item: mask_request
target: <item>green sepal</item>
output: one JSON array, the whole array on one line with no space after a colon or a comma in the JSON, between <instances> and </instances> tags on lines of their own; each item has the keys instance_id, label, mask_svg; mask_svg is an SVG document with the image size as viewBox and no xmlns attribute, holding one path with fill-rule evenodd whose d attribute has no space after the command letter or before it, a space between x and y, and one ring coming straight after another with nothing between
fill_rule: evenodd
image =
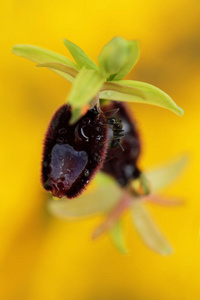
<instances>
[{"instance_id":1,"label":"green sepal","mask_svg":"<svg viewBox=\"0 0 200 300\"><path fill-rule=\"evenodd\" d=\"M62 40L76 62L80 69L83 67L87 67L85 68L90 69L98 70L98 68L97 66L87 54L78 46L66 39Z\"/></svg>"},{"instance_id":2,"label":"green sepal","mask_svg":"<svg viewBox=\"0 0 200 300\"><path fill-rule=\"evenodd\" d=\"M158 88L150 84L142 82L129 80L121 80L119 81L112 81L112 83L115 83L124 87L128 87L133 88L141 92L143 96L143 97L117 91L109 90L101 91L99 95L100 99L104 99L118 101L142 103L149 104L161 107L169 110L182 117L184 113L183 109L176 105L176 104L171 98L171 97L164 92Z\"/></svg>"},{"instance_id":3,"label":"green sepal","mask_svg":"<svg viewBox=\"0 0 200 300\"><path fill-rule=\"evenodd\" d=\"M82 217L88 217L93 215L98 214L104 213L110 211L118 202L121 196L122 196L123 190L120 188L112 177L100 172L98 172L95 177L93 181L95 188L91 189L90 191L86 191L78 197L73 199L73 202L69 199L63 198L56 201L50 198L47 204L49 212L55 216L62 219L74 219ZM113 196L107 196L111 194Z\"/></svg>"},{"instance_id":4,"label":"green sepal","mask_svg":"<svg viewBox=\"0 0 200 300\"><path fill-rule=\"evenodd\" d=\"M111 95L114 90L114 92L118 92L120 93L129 95L136 96L140 98L145 99L145 97L144 93L140 90L136 88L123 85L123 81L118 81L118 83L117 83L113 81L111 82L105 82L102 87L101 92L106 91L108 91L108 96L110 93ZM101 99L103 98L101 97L100 97Z\"/></svg>"},{"instance_id":5,"label":"green sepal","mask_svg":"<svg viewBox=\"0 0 200 300\"><path fill-rule=\"evenodd\" d=\"M106 76L107 80L111 80L116 79L118 80L123 78L132 68L138 59L139 55L139 46L137 41L126 41L125 39L118 37L114 37L109 43L104 46L98 58L100 71Z\"/></svg>"},{"instance_id":6,"label":"green sepal","mask_svg":"<svg viewBox=\"0 0 200 300\"><path fill-rule=\"evenodd\" d=\"M60 63L68 67L78 70L77 66L76 65L73 61L66 57L52 51L39 47L31 45L26 45L20 44L22 45L15 45L12 50L13 53L20 56L28 59L38 64L51 63ZM70 82L74 82L74 78L68 74L65 73L61 71L53 69L50 68L50 69L64 78Z\"/></svg>"},{"instance_id":7,"label":"green sepal","mask_svg":"<svg viewBox=\"0 0 200 300\"><path fill-rule=\"evenodd\" d=\"M128 254L128 251L126 246L125 245L123 230L122 224L120 220L118 220L112 228L109 233L110 233L110 237L112 242L117 249L123 254Z\"/></svg>"},{"instance_id":8,"label":"green sepal","mask_svg":"<svg viewBox=\"0 0 200 300\"><path fill-rule=\"evenodd\" d=\"M75 69L71 67L67 66L63 64L57 63L51 62L53 63L46 63L37 65L37 67L43 67L54 70L60 71L65 73L69 75L74 78L78 75L78 71Z\"/></svg>"},{"instance_id":9,"label":"green sepal","mask_svg":"<svg viewBox=\"0 0 200 300\"><path fill-rule=\"evenodd\" d=\"M151 170L145 172L145 175L151 184L151 188L152 192L156 192L163 188L167 187L169 184L173 183L176 178L180 175L187 164L189 159L190 158L186 155L182 155L166 163Z\"/></svg>"},{"instance_id":10,"label":"green sepal","mask_svg":"<svg viewBox=\"0 0 200 300\"><path fill-rule=\"evenodd\" d=\"M102 76L98 71L94 70L89 70L84 67L80 71L75 80L69 95L68 98L68 102L73 108L73 109L77 108L81 108L85 105L89 105L92 100L99 91L102 86L105 79Z\"/></svg>"},{"instance_id":11,"label":"green sepal","mask_svg":"<svg viewBox=\"0 0 200 300\"><path fill-rule=\"evenodd\" d=\"M153 218L152 218L142 202L141 202L139 198L138 200L134 199L132 203L132 217L134 225L134 226L138 232L144 243L153 250L162 255L170 255L173 251L170 245L158 228L154 222Z\"/></svg>"}]
</instances>

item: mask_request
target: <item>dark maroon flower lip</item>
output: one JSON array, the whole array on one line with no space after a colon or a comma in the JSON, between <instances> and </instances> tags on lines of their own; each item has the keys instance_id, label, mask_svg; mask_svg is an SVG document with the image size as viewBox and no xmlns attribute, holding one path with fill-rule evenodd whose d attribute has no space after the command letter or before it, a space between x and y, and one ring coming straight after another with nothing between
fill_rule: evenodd
<instances>
[{"instance_id":1,"label":"dark maroon flower lip","mask_svg":"<svg viewBox=\"0 0 200 300\"><path fill-rule=\"evenodd\" d=\"M126 105L123 103L112 101L109 105L105 105L101 107L102 110L105 114L110 111L117 110L117 111L114 117L118 122L121 121L122 123L123 135L120 139L121 147L113 147L113 136L115 136L115 130L113 135L113 129L110 125L109 132L109 141L110 141L108 145L107 156L103 165L102 171L110 175L116 179L120 186L125 187L130 181L139 177L140 176L140 172L137 166L138 159L141 151L141 145L138 130L136 124L129 114ZM121 129L118 130L119 134ZM114 137L114 143L116 140Z\"/></svg>"},{"instance_id":2,"label":"dark maroon flower lip","mask_svg":"<svg viewBox=\"0 0 200 300\"><path fill-rule=\"evenodd\" d=\"M69 123L71 116L71 108L67 105L63 105L55 113L49 125L44 142L44 147L42 163L42 182L43 186L46 190L51 192L53 196L61 198L64 197L71 198L75 197L81 193L89 183L97 171L101 168L106 155L108 145L107 141L108 137L108 128L104 114L99 111L96 107L88 111L86 115L80 119L77 123L70 125Z\"/></svg>"}]
</instances>

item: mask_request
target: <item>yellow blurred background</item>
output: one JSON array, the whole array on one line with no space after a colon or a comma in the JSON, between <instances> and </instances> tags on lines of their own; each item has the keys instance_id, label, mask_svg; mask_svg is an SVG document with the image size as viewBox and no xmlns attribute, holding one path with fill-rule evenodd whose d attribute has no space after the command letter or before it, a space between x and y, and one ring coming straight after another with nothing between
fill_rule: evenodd
<instances>
[{"instance_id":1,"label":"yellow blurred background","mask_svg":"<svg viewBox=\"0 0 200 300\"><path fill-rule=\"evenodd\" d=\"M0 112L1 133L0 158L1 171L0 240L0 262L1 266L0 291L0 299L5 300L54 300L122 300L179 300L200 299L200 197L199 193L200 133L200 4L199 0L145 0L103 1L31 0L10 0L6 2L1 0L0 18L1 40L0 81L1 107ZM40 182L40 166L43 137L48 123L53 113L65 100L71 85L51 71L35 69L34 64L11 53L12 46L21 43L37 45L70 56L62 43L62 38L67 38L80 46L90 56L95 60L104 44L116 35L129 39L139 39L141 48L141 56L137 65L127 78L151 83L169 93L176 103L186 111L183 119L166 110L150 106L138 104L131 107L139 126L143 145L140 164L143 169L159 164L181 153L189 153L190 161L185 171L177 182L164 191L164 195L183 197L186 201L185 206L173 208L150 206L151 212L174 248L174 254L168 257L159 256L144 246L131 224L129 212L124 215L123 220L130 253L126 256L117 252L106 235L93 242L89 239L93 229L101 220L101 216L89 219L70 222L58 220L47 215L45 205L47 194L42 190Z\"/></svg>"}]
</instances>

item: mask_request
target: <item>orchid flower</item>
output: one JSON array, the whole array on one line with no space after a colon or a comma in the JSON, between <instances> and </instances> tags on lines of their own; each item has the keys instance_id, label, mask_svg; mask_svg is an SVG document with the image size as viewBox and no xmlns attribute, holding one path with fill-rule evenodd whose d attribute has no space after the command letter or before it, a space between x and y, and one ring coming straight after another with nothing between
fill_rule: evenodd
<instances>
[{"instance_id":1,"label":"orchid flower","mask_svg":"<svg viewBox=\"0 0 200 300\"><path fill-rule=\"evenodd\" d=\"M18 45L13 47L14 53L36 62L38 67L44 67L52 70L73 84L67 99L67 103L57 110L50 123L45 137L42 167L42 183L44 188L52 193L52 199L48 203L48 208L55 216L67 218L86 216L96 213L107 213L107 218L93 233L94 239L106 231L110 231L112 239L122 252L126 252L123 242L122 229L119 220L123 212L127 209L131 209L135 226L148 246L162 254L167 254L171 253L171 248L151 220L147 212L143 206L143 202L148 201L159 203L165 203L151 194L158 186L162 187L173 179L184 165L185 159L181 159L160 171L148 172L141 172L136 165L140 152L140 144L137 129L133 121L126 110L124 102L136 102L154 105L170 110L179 116L183 116L183 110L165 93L159 89L149 84L131 80L122 80L125 75L129 73L139 58L139 45L137 41L128 41L119 37L115 37L103 48L98 58L99 67L76 45L65 39L64 43L73 57L75 61L53 52L42 48L30 45ZM85 189L92 180L98 184L96 188L88 193ZM55 201L55 197L64 199ZM77 198L72 200L68 198Z\"/></svg>"}]
</instances>

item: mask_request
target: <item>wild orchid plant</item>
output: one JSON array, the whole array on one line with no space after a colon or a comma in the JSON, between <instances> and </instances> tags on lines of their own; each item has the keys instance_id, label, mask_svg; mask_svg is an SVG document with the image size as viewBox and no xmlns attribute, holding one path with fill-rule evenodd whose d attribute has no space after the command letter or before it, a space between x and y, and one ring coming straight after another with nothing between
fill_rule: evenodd
<instances>
[{"instance_id":1,"label":"wild orchid plant","mask_svg":"<svg viewBox=\"0 0 200 300\"><path fill-rule=\"evenodd\" d=\"M126 102L137 102L155 105L165 108L181 116L183 112L168 95L159 89L149 84L131 80L122 80L131 70L138 60L139 54L139 45L137 41L128 41L119 37L114 37L102 50L98 58L99 67L76 45L65 39L64 43L73 57L76 63L64 56L42 48L30 45L18 45L13 47L13 52L37 63L39 67L49 68L73 84L66 104L59 108L53 117L46 134L44 146L42 169L42 183L44 188L51 193L53 197L48 203L48 207L52 214L61 218L75 218L92 215L98 213L106 213L108 218L94 231L93 238L97 237L102 233L109 230L112 239L118 249L125 253L126 251L124 244L121 224L119 220L125 209L130 208L132 212L133 220L136 228L147 245L159 253L165 255L171 253L171 248L165 239L153 223L143 204L144 201L152 201L156 203L168 203L167 201L159 200L152 194L158 189L169 183L180 173L185 163L185 158L180 158L169 165L157 170L145 173L138 169L137 162L141 147L136 125L127 111ZM95 190L84 191L93 178L96 185Z\"/></svg>"}]
</instances>

